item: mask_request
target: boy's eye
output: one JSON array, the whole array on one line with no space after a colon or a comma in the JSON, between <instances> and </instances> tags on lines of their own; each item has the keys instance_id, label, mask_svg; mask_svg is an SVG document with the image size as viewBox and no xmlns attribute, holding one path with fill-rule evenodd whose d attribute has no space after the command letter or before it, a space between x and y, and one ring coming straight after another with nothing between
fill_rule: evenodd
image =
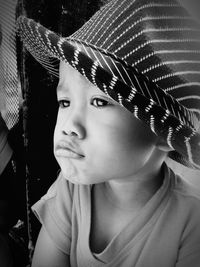
<instances>
[{"instance_id":1,"label":"boy's eye","mask_svg":"<svg viewBox=\"0 0 200 267\"><path fill-rule=\"evenodd\" d=\"M91 104L96 107L104 107L109 105L111 104L107 101L103 99L98 98L94 98L93 100L92 98Z\"/></svg>"},{"instance_id":2,"label":"boy's eye","mask_svg":"<svg viewBox=\"0 0 200 267\"><path fill-rule=\"evenodd\" d=\"M70 101L68 100L59 100L58 102L59 108L65 108L70 106Z\"/></svg>"}]
</instances>

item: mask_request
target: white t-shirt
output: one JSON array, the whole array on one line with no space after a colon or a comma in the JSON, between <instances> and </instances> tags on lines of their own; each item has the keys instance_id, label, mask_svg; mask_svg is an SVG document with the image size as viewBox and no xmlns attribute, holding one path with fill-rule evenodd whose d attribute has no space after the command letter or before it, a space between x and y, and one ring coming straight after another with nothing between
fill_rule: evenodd
<instances>
[{"instance_id":1,"label":"white t-shirt","mask_svg":"<svg viewBox=\"0 0 200 267\"><path fill-rule=\"evenodd\" d=\"M63 252L70 256L71 267L97 267L101 266L110 267L188 267L200 267L200 194L178 176L176 176L165 164L165 177L162 186L146 204L142 209L138 216L130 222L127 225L119 234L115 236L104 250L99 254L94 254L91 250L89 244L90 231L92 214L91 192L92 186L72 184L60 175L53 185L50 188L45 196L32 207L34 211L57 247Z\"/></svg>"}]
</instances>

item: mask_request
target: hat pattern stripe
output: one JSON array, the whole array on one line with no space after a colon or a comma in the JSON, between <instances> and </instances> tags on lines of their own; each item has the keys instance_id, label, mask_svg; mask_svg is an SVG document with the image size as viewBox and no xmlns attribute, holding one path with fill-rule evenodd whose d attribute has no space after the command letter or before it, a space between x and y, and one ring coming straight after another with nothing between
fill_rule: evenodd
<instances>
[{"instance_id":1,"label":"hat pattern stripe","mask_svg":"<svg viewBox=\"0 0 200 267\"><path fill-rule=\"evenodd\" d=\"M107 21L109 16L111 16L112 15L111 10L113 7L113 5L116 5L115 1L111 1L110 6L106 6L108 7L104 10L103 16L99 11L98 18L97 16L96 21L99 23L96 23L95 27L89 29L89 31L87 31L87 37L86 41L88 40L92 41L90 40L94 39L92 38L97 36L96 35L99 31L100 28L104 26ZM123 4L125 0L123 0L121 4ZM104 19L105 18L107 19Z\"/></svg>"},{"instance_id":2,"label":"hat pattern stripe","mask_svg":"<svg viewBox=\"0 0 200 267\"><path fill-rule=\"evenodd\" d=\"M113 71L113 69L116 73L116 69L111 68L110 66L111 64L109 65L108 63L102 55L101 56L99 52L98 55L93 49L89 48L90 52L93 52L89 54L91 55L92 53L95 54L98 59L101 63L101 65L105 67L106 65L106 69L115 77L117 76ZM112 59L110 63L113 63ZM121 74L120 72L120 76L122 77Z\"/></svg>"},{"instance_id":3,"label":"hat pattern stripe","mask_svg":"<svg viewBox=\"0 0 200 267\"><path fill-rule=\"evenodd\" d=\"M85 53L90 57L90 54L94 54L93 55L93 56L96 60L99 65L103 68L103 67L100 60L99 59L96 55L97 54L93 53L93 50L90 50L90 53L87 51L89 50L84 47L81 48L83 48ZM78 43L75 43L75 45L79 46L78 45ZM74 43L72 41L72 46ZM79 48L80 50L82 49L80 48Z\"/></svg>"},{"instance_id":4,"label":"hat pattern stripe","mask_svg":"<svg viewBox=\"0 0 200 267\"><path fill-rule=\"evenodd\" d=\"M122 70L120 71L119 69L117 65L118 64L114 64L116 63L112 60L112 63L115 69L118 73L120 77L124 83L127 83L129 84L130 81L131 86L134 87L134 85L128 73L124 67L120 69ZM128 81L129 82L127 82L124 80L124 76L127 77ZM125 74L123 75L122 73L124 72Z\"/></svg>"},{"instance_id":5,"label":"hat pattern stripe","mask_svg":"<svg viewBox=\"0 0 200 267\"><path fill-rule=\"evenodd\" d=\"M37 53L34 53L34 49L33 52L31 49L33 55L37 61L39 59L40 64L50 71L52 74L58 77L59 76L57 71L58 65L58 60L52 57L53 58L48 58L48 60L45 59L44 56L43 52L40 52L39 45L41 42L44 47L45 47L45 43L42 38L40 34L39 28L39 24L38 26L37 24L36 31L38 34L38 39L36 35L35 43L37 44ZM45 35L45 36L48 41L48 35L52 32L48 31L47 31ZM54 53L55 51L58 56L58 54L57 52L54 48ZM30 42L32 41L30 38ZM52 51L51 53L53 54Z\"/></svg>"},{"instance_id":6,"label":"hat pattern stripe","mask_svg":"<svg viewBox=\"0 0 200 267\"><path fill-rule=\"evenodd\" d=\"M95 57L99 63L102 68L104 66L108 71L112 73L112 75L117 77L120 76L120 77L124 82L132 85L133 87L134 85L128 73L124 67L120 65L119 67L112 58L109 58L109 62L108 64L108 60L106 60L102 53L98 53L97 55L97 51L96 51L88 46L87 47L83 45L82 46L83 49L91 59L95 54ZM73 43L76 45L77 43L77 41ZM124 74L124 75L122 74L123 72ZM71 43L72 45L72 40ZM120 66L120 70L119 68Z\"/></svg>"},{"instance_id":7,"label":"hat pattern stripe","mask_svg":"<svg viewBox=\"0 0 200 267\"><path fill-rule=\"evenodd\" d=\"M192 50L186 49L188 50L184 49L186 50L178 49L180 50L174 49L173 51L169 50L157 50L146 55L141 57L141 58L136 61L135 60L132 64L133 67L136 66L141 63L150 59L150 58L160 54L160 55L169 54L174 54L174 55L176 59L176 55L181 54L200 54L200 51L198 50Z\"/></svg>"},{"instance_id":8,"label":"hat pattern stripe","mask_svg":"<svg viewBox=\"0 0 200 267\"><path fill-rule=\"evenodd\" d=\"M89 38L88 40L92 41L97 38L96 37L98 34L99 36L104 35L104 32L102 32L102 29L105 29L104 25L106 25L109 20L109 22L111 24L122 15L124 11L129 9L132 4L133 2L134 4L135 0L132 0L132 3L131 2L126 4L125 6L124 3L128 1L124 0L122 0L119 5L115 0L113 4L111 4L109 9L103 9L107 11L105 12L103 12L103 16L102 17L102 12L99 17L99 21L103 21L97 31L92 30L94 31L93 32L92 34L93 36L91 40ZM116 4L119 10L124 5L125 7L125 8L121 10L122 11L117 13L119 14L116 14ZM114 13L115 13L115 20L111 19L112 18ZM94 34L93 34L94 32L96 33ZM99 35L100 31L101 33ZM111 20L110 22L110 18ZM87 39L85 40L87 41Z\"/></svg>"},{"instance_id":9,"label":"hat pattern stripe","mask_svg":"<svg viewBox=\"0 0 200 267\"><path fill-rule=\"evenodd\" d=\"M159 76L156 78L152 80L152 81L156 83L157 82L161 80L170 78L174 76L185 75L191 74L192 75L199 75L200 73L200 71L181 71L177 72L172 73L174 74L169 74L161 76Z\"/></svg>"},{"instance_id":10,"label":"hat pattern stripe","mask_svg":"<svg viewBox=\"0 0 200 267\"><path fill-rule=\"evenodd\" d=\"M133 67L137 67L137 65L138 65L145 62L145 61L149 60L155 56L160 54L163 55L174 54L174 58L178 57L176 56L182 54L184 58L184 54L192 54L190 55L196 54L200 54L200 51L186 50L172 50L174 51L168 50L157 50L155 51L150 53L144 56L143 56L138 60L133 62L132 65ZM167 63L169 62L167 61L166 60L166 64L162 63L157 64L158 65L160 64L160 68L166 65L171 65ZM177 86L172 86L174 87L166 87L165 91L170 90L170 88L176 87ZM176 63L179 64L179 62L177 59ZM186 85L187 83L183 84ZM199 84L197 83L196 83L197 85ZM143 72L145 71L144 69ZM173 64L175 64L174 62ZM181 64L181 61L180 62Z\"/></svg>"},{"instance_id":11,"label":"hat pattern stripe","mask_svg":"<svg viewBox=\"0 0 200 267\"><path fill-rule=\"evenodd\" d=\"M146 33L151 34L149 33L157 32L155 33L162 32L173 31L171 32L177 31L181 32L182 31L190 31L193 29L187 28L182 28L184 29L178 28L180 29L172 28L170 29L150 29L146 29L141 31L133 36L125 42L115 49L113 52L115 54L119 53L122 49L130 43L134 41L136 42L136 39L142 36ZM139 50L143 48L149 44L159 42L165 43L172 42L184 42L197 41L197 39L175 39L171 40L163 39L157 39L159 40L153 39L155 40L149 40L142 44L137 47L127 54L123 56L123 60L127 59L127 58ZM115 43L114 41L112 45L116 44Z\"/></svg>"},{"instance_id":12,"label":"hat pattern stripe","mask_svg":"<svg viewBox=\"0 0 200 267\"><path fill-rule=\"evenodd\" d=\"M97 17L98 17L98 12L96 12L93 17L89 20L86 27L84 27L84 28L81 32L77 33L81 39L81 36L84 36L85 34L85 32L91 32L92 30L94 20L95 22ZM74 35L75 38L76 34L76 32Z\"/></svg>"},{"instance_id":13,"label":"hat pattern stripe","mask_svg":"<svg viewBox=\"0 0 200 267\"><path fill-rule=\"evenodd\" d=\"M199 64L199 69L200 67L200 61L198 60L194 61L196 60L178 60L176 61L164 61L161 63L157 63L159 64L149 66L149 67L141 72L144 74L145 74L153 70L157 70L156 69L158 70L161 67L169 65L173 65L188 64Z\"/></svg>"},{"instance_id":14,"label":"hat pattern stripe","mask_svg":"<svg viewBox=\"0 0 200 267\"><path fill-rule=\"evenodd\" d=\"M93 36L92 40L91 40L87 38L86 41L89 40L91 42L103 28L103 27L110 18L110 17L114 17L112 16L115 11L115 6L111 5L111 9L112 9L110 12L109 16L106 15L106 11L102 17L101 15L101 20L105 21L103 22L105 23L101 24L101 28L100 26L97 32L96 30L96 32ZM131 2L126 5L125 5L124 9L120 10L122 11L113 18L115 19L111 19L113 20L108 23L111 25L125 12L125 11L129 9L131 5L135 2L135 0L131 0L133 1ZM100 40L103 35L104 37L105 32L103 32L99 35L99 39L96 40L96 42L97 44ZM121 7L124 3L125 1L126 3L126 0L122 0L124 1L121 1L120 6L117 7ZM93 32L95 32L94 29ZM106 32L106 29L105 30ZM95 45L95 42L94 43Z\"/></svg>"},{"instance_id":15,"label":"hat pattern stripe","mask_svg":"<svg viewBox=\"0 0 200 267\"><path fill-rule=\"evenodd\" d=\"M200 100L200 96L196 95L188 95L190 96L186 96L182 97L176 99L179 101L189 99L193 99L191 98L196 99Z\"/></svg>"},{"instance_id":16,"label":"hat pattern stripe","mask_svg":"<svg viewBox=\"0 0 200 267\"><path fill-rule=\"evenodd\" d=\"M153 40L149 40L138 46L130 52L126 54L122 57L121 58L122 60L126 60L134 54L134 53L139 52L139 50L143 49L147 46L153 44L157 44L162 43L163 46L166 43L188 43L196 41L195 39L186 39L182 40L178 39L169 40L163 39L155 39ZM121 46L114 51L112 52L115 54L124 48L129 42L127 42L122 46ZM171 53L173 53L172 50Z\"/></svg>"},{"instance_id":17,"label":"hat pattern stripe","mask_svg":"<svg viewBox=\"0 0 200 267\"><path fill-rule=\"evenodd\" d=\"M168 92L178 89L186 87L198 86L196 87L200 86L200 82L186 82L184 83L178 84L174 86L166 88L166 90L164 91Z\"/></svg>"},{"instance_id":18,"label":"hat pattern stripe","mask_svg":"<svg viewBox=\"0 0 200 267\"><path fill-rule=\"evenodd\" d=\"M186 16L182 17L178 16L164 16L161 18L160 16L156 17L158 16L152 17L154 16L147 16L149 17L140 18L131 25L125 29L122 33L118 35L116 39L108 45L106 46L108 50L109 49L116 44L115 43L115 42L120 40L120 37L123 41L123 36L129 32L127 31L133 31L135 27L142 23L146 22L147 24L148 20L150 23L152 20L156 20L160 21L161 19L164 20L170 20L174 19L179 20L186 20L190 18ZM160 31L157 29L155 29L151 28L153 29L144 30L138 33L133 37L132 41L136 38L137 38L144 33L150 32L153 31ZM120 25L121 25L125 22L122 22L107 38L107 39L102 42L102 46L106 45L106 41L110 39L110 36L116 32ZM166 29L160 29L161 32L162 31L174 31L172 30L180 31L181 29L179 28L175 29L177 28L168 28ZM188 28L187 30L192 29L190 30L195 30L192 28ZM97 44L100 39L95 43ZM151 6L152 5L148 5L147 7ZM186 28L182 29L184 30L186 30ZM140 10L142 9L138 9L138 11ZM132 15L131 13L130 18ZM128 20L128 19L129 18L125 19Z\"/></svg>"},{"instance_id":19,"label":"hat pattern stripe","mask_svg":"<svg viewBox=\"0 0 200 267\"><path fill-rule=\"evenodd\" d=\"M110 32L109 36L106 38L105 39L101 45L103 46L106 44L107 40L109 40L115 32L121 28L121 26L125 24L131 17L136 16L137 13L145 9L159 7L166 7L164 8L170 7L170 9L173 5L173 7L177 7L177 5L176 4L172 4L168 5L164 4L150 3L151 4L146 4L140 7L135 9L129 16L125 17L125 19L120 22L116 28L114 28L114 30ZM124 9L120 12L120 15L114 17L114 19L108 24L111 26L114 24L121 14L122 14L127 10L127 6L128 8L136 1L133 1L128 4L130 5L126 5ZM132 26L130 26L123 32L119 35L118 36L115 40L116 41L121 37L127 32L127 29L130 29L140 22L144 21L143 20L143 18L140 18L139 20L135 22ZM100 39L103 39L104 34L101 34L99 40L98 38L94 44L96 45L99 43ZM106 46L108 50L114 43L109 44L111 45ZM90 29L91 33L90 31L91 36L94 31L93 30L93 29ZM86 37L88 33L89 32L85 32ZM90 42L89 38L85 40ZM80 37L84 39L84 35ZM86 24L83 28L84 30L84 27L88 27L87 26ZM144 18L145 21L148 18ZM103 18L106 16L102 16ZM82 30L81 28L80 32ZM74 37L73 34L72 36Z\"/></svg>"},{"instance_id":20,"label":"hat pattern stripe","mask_svg":"<svg viewBox=\"0 0 200 267\"><path fill-rule=\"evenodd\" d=\"M86 50L84 46L83 48L85 53L88 57L90 57L90 53L89 55L87 48ZM76 45L77 46L79 51L81 50L81 49L78 43L74 43L75 46ZM72 43L71 41L69 42L73 47L73 41ZM102 64L97 60L99 59L95 59L99 62L100 66ZM62 47L60 47L61 52L62 51Z\"/></svg>"},{"instance_id":21,"label":"hat pattern stripe","mask_svg":"<svg viewBox=\"0 0 200 267\"><path fill-rule=\"evenodd\" d=\"M114 77L115 76L120 77L124 83L128 83L127 82L125 79L125 76L133 87L134 85L130 77L126 71L124 67L123 70L121 67L120 71L117 65L114 61L114 60L111 59L109 63L110 63L111 66L109 66L109 65L101 53L99 53L98 56L100 56L103 61L103 63L104 61L107 67L108 65L108 69L111 70L111 74L112 72ZM115 70L115 75L112 70L112 69ZM121 73L125 72L126 74L124 75ZM92 48L91 50L93 50Z\"/></svg>"}]
</instances>

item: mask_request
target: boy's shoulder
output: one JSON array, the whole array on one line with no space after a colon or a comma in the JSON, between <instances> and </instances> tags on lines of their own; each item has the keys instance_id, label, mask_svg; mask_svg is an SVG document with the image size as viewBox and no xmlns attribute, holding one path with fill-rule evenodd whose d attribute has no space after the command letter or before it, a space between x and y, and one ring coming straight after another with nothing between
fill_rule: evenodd
<instances>
[{"instance_id":1,"label":"boy's shoulder","mask_svg":"<svg viewBox=\"0 0 200 267\"><path fill-rule=\"evenodd\" d=\"M172 170L171 173L172 177L173 176L172 182L172 186L171 187L173 199L175 199L179 207L181 206L183 210L187 213L187 210L189 213L189 211L193 213L194 212L198 213L200 216L200 186L198 187L188 181L187 178L184 178L177 174L174 174Z\"/></svg>"},{"instance_id":2,"label":"boy's shoulder","mask_svg":"<svg viewBox=\"0 0 200 267\"><path fill-rule=\"evenodd\" d=\"M187 253L185 254L191 253L192 250L198 246L199 249L200 239L200 233L199 229L200 221L200 188L192 184L188 181L190 177L186 178L181 177L180 175L174 174L173 184L171 188L171 200L169 208L170 212L172 212L174 217L174 230L181 232L182 254ZM177 229L175 226L177 221Z\"/></svg>"},{"instance_id":3,"label":"boy's shoulder","mask_svg":"<svg viewBox=\"0 0 200 267\"><path fill-rule=\"evenodd\" d=\"M196 199L198 201L200 201L200 180L199 183L199 187L196 186L187 180L187 178L183 178L183 177L177 174L174 174L175 178L174 181L174 185L173 189L175 193L182 195L186 197L190 197Z\"/></svg>"}]
</instances>

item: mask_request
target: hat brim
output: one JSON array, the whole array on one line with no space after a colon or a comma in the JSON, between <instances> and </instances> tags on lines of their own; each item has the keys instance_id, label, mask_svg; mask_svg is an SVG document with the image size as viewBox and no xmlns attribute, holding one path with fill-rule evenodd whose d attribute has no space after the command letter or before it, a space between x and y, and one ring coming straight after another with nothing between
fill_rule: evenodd
<instances>
[{"instance_id":1,"label":"hat brim","mask_svg":"<svg viewBox=\"0 0 200 267\"><path fill-rule=\"evenodd\" d=\"M69 64L83 75L92 83L132 113L137 118L145 122L155 134L163 138L166 142L175 151L169 152L170 157L180 163L191 168L200 169L200 135L196 127L199 122L198 114L187 109L177 101L144 75L138 72L136 68L130 66L115 56L99 48L80 40L68 37L64 38L42 26L31 19L22 16L18 18L17 26L19 33L28 51L33 55L35 59L54 75L58 76L58 64L55 65L55 60L63 61Z\"/></svg>"}]
</instances>

